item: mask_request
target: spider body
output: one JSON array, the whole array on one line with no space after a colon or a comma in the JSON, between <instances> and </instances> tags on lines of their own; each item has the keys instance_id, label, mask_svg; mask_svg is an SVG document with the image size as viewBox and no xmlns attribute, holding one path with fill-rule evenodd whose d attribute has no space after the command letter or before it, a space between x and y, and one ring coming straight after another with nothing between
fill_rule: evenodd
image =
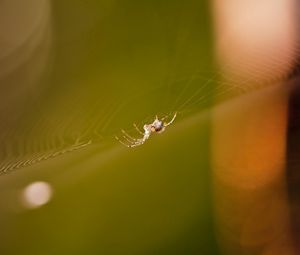
<instances>
[{"instance_id":1,"label":"spider body","mask_svg":"<svg viewBox=\"0 0 300 255\"><path fill-rule=\"evenodd\" d=\"M161 119L161 120L156 116L155 120L150 124L146 124L143 126L144 132L143 132L138 128L136 124L132 124L135 128L142 136L141 138L135 138L128 134L126 131L122 130L123 136L124 140L120 140L118 136L114 137L121 143L127 147L135 147L143 144L149 138L152 133L161 133L166 130L164 129L171 124L172 124L176 117L177 113L175 113L172 119L168 122L164 122L164 121L167 117L167 116Z\"/></svg>"},{"instance_id":2,"label":"spider body","mask_svg":"<svg viewBox=\"0 0 300 255\"><path fill-rule=\"evenodd\" d=\"M164 123L162 122L164 121L159 120L157 116L156 117L156 118L153 123L149 125L145 125L144 128L145 130L145 126L146 126L150 127L152 132L156 132L160 133L164 131L165 127Z\"/></svg>"}]
</instances>

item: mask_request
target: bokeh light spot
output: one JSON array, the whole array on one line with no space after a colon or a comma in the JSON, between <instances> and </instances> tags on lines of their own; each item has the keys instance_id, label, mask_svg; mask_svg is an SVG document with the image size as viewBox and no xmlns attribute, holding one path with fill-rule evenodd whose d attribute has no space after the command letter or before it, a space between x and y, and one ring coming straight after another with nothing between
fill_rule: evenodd
<instances>
[{"instance_id":1,"label":"bokeh light spot","mask_svg":"<svg viewBox=\"0 0 300 255\"><path fill-rule=\"evenodd\" d=\"M28 186L27 185L23 191L22 196L25 206L29 208L37 208L49 202L52 196L53 192L51 185L45 182L40 181L31 183Z\"/></svg>"}]
</instances>

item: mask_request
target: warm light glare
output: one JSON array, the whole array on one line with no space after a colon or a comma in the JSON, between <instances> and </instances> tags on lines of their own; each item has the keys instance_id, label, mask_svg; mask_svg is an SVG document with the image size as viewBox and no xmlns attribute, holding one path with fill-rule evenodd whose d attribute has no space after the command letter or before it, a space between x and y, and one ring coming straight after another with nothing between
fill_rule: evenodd
<instances>
[{"instance_id":1,"label":"warm light glare","mask_svg":"<svg viewBox=\"0 0 300 255\"><path fill-rule=\"evenodd\" d=\"M259 1L247 0L242 1L238 0L215 0L215 15L217 47L218 56L221 63L230 74L241 78L240 82L245 86L244 80L251 76L255 78L254 80L261 84L265 84L271 81L277 81L287 76L294 64L297 58L298 47L297 40L297 20L295 15L295 0L263 0ZM253 85L253 82L249 85Z\"/></svg>"},{"instance_id":2,"label":"warm light glare","mask_svg":"<svg viewBox=\"0 0 300 255\"><path fill-rule=\"evenodd\" d=\"M48 183L44 182L35 182L30 184L24 189L23 194L23 199L25 203L26 206L30 208L36 208L48 203L52 196L52 188Z\"/></svg>"}]
</instances>

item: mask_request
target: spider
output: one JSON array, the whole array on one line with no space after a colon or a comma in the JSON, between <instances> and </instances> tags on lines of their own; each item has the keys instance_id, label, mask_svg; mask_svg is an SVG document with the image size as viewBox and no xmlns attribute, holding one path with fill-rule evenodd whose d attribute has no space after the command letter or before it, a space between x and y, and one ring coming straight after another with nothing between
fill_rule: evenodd
<instances>
[{"instance_id":1,"label":"spider","mask_svg":"<svg viewBox=\"0 0 300 255\"><path fill-rule=\"evenodd\" d=\"M144 132L141 131L135 123L133 125L137 132L143 136L140 138L135 138L128 134L125 130L120 130L123 134L122 136L126 142L122 141L118 136L114 136L119 142L127 147L131 148L134 147L144 144L145 141L150 137L151 133L161 133L166 130L164 129L168 126L173 123L177 115L177 111L172 118L169 122L162 122L168 117L166 116L160 120L157 115L154 121L150 124L146 124L143 126Z\"/></svg>"}]
</instances>

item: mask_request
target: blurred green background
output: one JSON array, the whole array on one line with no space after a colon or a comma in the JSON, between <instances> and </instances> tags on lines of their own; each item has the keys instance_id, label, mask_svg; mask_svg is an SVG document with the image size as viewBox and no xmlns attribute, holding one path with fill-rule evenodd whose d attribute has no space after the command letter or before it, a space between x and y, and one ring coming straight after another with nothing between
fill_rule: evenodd
<instances>
[{"instance_id":1,"label":"blurred green background","mask_svg":"<svg viewBox=\"0 0 300 255\"><path fill-rule=\"evenodd\" d=\"M30 0L25 7L14 0L3 3L8 14L20 21L20 25L7 23L11 32L29 28L24 40L20 40L14 50L1 59L0 65L12 67L0 76L2 85L13 89L2 98L1 113L1 128L0 225L0 254L102 254L107 255L218 254L212 216L209 162L209 138L210 116L204 109L209 106L210 100L200 104L199 93L205 94L213 85L203 86L213 71L212 50L213 50L209 1L146 1L86 0L40 1ZM138 135L131 126L135 122L141 127L146 123L151 123L155 115L171 117L176 110L180 113L174 123L161 135L155 135L142 146L130 150L113 139L123 128L134 136ZM25 207L21 200L23 189L29 184L36 181L46 181L52 186L54 193L51 201L42 207L32 210ZM33 20L25 26L22 19L29 20L29 16Z\"/></svg>"}]
</instances>

